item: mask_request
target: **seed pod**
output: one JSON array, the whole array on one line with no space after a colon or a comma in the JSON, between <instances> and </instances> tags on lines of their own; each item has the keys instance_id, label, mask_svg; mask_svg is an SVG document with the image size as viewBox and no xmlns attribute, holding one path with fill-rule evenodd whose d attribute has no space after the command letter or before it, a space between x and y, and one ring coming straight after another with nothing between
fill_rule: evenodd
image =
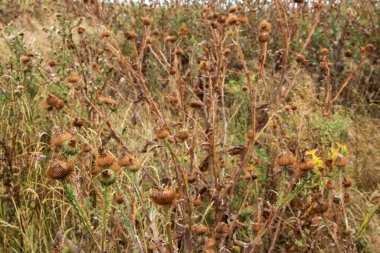
<instances>
[{"instance_id":1,"label":"seed pod","mask_svg":"<svg viewBox=\"0 0 380 253\"><path fill-rule=\"evenodd\" d=\"M238 22L241 24L247 24L249 21L247 16L238 16Z\"/></svg>"},{"instance_id":2,"label":"seed pod","mask_svg":"<svg viewBox=\"0 0 380 253\"><path fill-rule=\"evenodd\" d=\"M189 133L185 130L181 130L179 131L175 134L175 138L180 141L184 141L189 138Z\"/></svg>"},{"instance_id":3,"label":"seed pod","mask_svg":"<svg viewBox=\"0 0 380 253\"><path fill-rule=\"evenodd\" d=\"M336 188L335 187L332 180L330 179L329 178L325 184L325 185L328 190L332 190Z\"/></svg>"},{"instance_id":4,"label":"seed pod","mask_svg":"<svg viewBox=\"0 0 380 253\"><path fill-rule=\"evenodd\" d=\"M348 158L347 158L343 156L338 156L333 162L334 165L339 168L343 168L347 166L349 162Z\"/></svg>"},{"instance_id":5,"label":"seed pod","mask_svg":"<svg viewBox=\"0 0 380 253\"><path fill-rule=\"evenodd\" d=\"M194 207L198 207L198 206L202 205L203 201L202 202L201 198L197 197L199 198L197 198L193 201L193 205Z\"/></svg>"},{"instance_id":6,"label":"seed pod","mask_svg":"<svg viewBox=\"0 0 380 253\"><path fill-rule=\"evenodd\" d=\"M99 176L99 180L102 185L105 186L109 186L113 184L116 180L116 174L113 170L109 169L104 169L106 170L102 170Z\"/></svg>"},{"instance_id":7,"label":"seed pod","mask_svg":"<svg viewBox=\"0 0 380 253\"><path fill-rule=\"evenodd\" d=\"M79 82L80 79L78 75L76 74L73 74L69 75L66 79L66 81L73 84Z\"/></svg>"},{"instance_id":8,"label":"seed pod","mask_svg":"<svg viewBox=\"0 0 380 253\"><path fill-rule=\"evenodd\" d=\"M104 168L112 165L116 159L115 158L109 151L100 150L96 156L95 158L95 162L96 166L101 167L99 168Z\"/></svg>"},{"instance_id":9,"label":"seed pod","mask_svg":"<svg viewBox=\"0 0 380 253\"><path fill-rule=\"evenodd\" d=\"M324 56L328 55L329 51L329 49L325 48L321 48L319 54L321 55L319 56Z\"/></svg>"},{"instance_id":10,"label":"seed pod","mask_svg":"<svg viewBox=\"0 0 380 253\"><path fill-rule=\"evenodd\" d=\"M313 169L315 165L315 163L313 161L309 160L308 161L302 162L297 162L297 168L301 170L302 171L308 171Z\"/></svg>"},{"instance_id":11,"label":"seed pod","mask_svg":"<svg viewBox=\"0 0 380 253\"><path fill-rule=\"evenodd\" d=\"M225 234L229 233L229 228L228 224L227 224L224 222L218 222L215 228L215 232L219 234Z\"/></svg>"},{"instance_id":12,"label":"seed pod","mask_svg":"<svg viewBox=\"0 0 380 253\"><path fill-rule=\"evenodd\" d=\"M142 23L146 26L148 26L152 25L153 21L153 19L146 17L141 17L141 19Z\"/></svg>"},{"instance_id":13,"label":"seed pod","mask_svg":"<svg viewBox=\"0 0 380 253\"><path fill-rule=\"evenodd\" d=\"M47 105L51 106L55 106L59 100L60 99L56 96L52 94L49 94L45 101Z\"/></svg>"},{"instance_id":14,"label":"seed pod","mask_svg":"<svg viewBox=\"0 0 380 253\"><path fill-rule=\"evenodd\" d=\"M255 137L255 132L251 129L249 130L248 130L247 134L247 138L250 139L254 139Z\"/></svg>"},{"instance_id":15,"label":"seed pod","mask_svg":"<svg viewBox=\"0 0 380 253\"><path fill-rule=\"evenodd\" d=\"M114 197L114 201L118 204L122 204L124 201L123 197L120 195L119 194L115 194Z\"/></svg>"},{"instance_id":16,"label":"seed pod","mask_svg":"<svg viewBox=\"0 0 380 253\"><path fill-rule=\"evenodd\" d=\"M121 167L125 167L128 171L132 172L136 172L139 170L141 165L140 164L136 158L132 155L128 154L130 155L125 155L118 160L118 162Z\"/></svg>"},{"instance_id":17,"label":"seed pod","mask_svg":"<svg viewBox=\"0 0 380 253\"><path fill-rule=\"evenodd\" d=\"M353 185L353 181L350 179L348 179L344 178L342 184L343 187L348 188L352 186Z\"/></svg>"},{"instance_id":18,"label":"seed pod","mask_svg":"<svg viewBox=\"0 0 380 253\"><path fill-rule=\"evenodd\" d=\"M31 57L30 57L26 55L22 55L20 58L20 62L25 65L29 65L30 64L32 60Z\"/></svg>"},{"instance_id":19,"label":"seed pod","mask_svg":"<svg viewBox=\"0 0 380 253\"><path fill-rule=\"evenodd\" d=\"M57 66L57 62L54 60L49 60L48 65L48 66L53 67Z\"/></svg>"},{"instance_id":20,"label":"seed pod","mask_svg":"<svg viewBox=\"0 0 380 253\"><path fill-rule=\"evenodd\" d=\"M56 104L54 106L56 109L57 110L59 111L60 110L64 107L65 103L61 100L58 100Z\"/></svg>"},{"instance_id":21,"label":"seed pod","mask_svg":"<svg viewBox=\"0 0 380 253\"><path fill-rule=\"evenodd\" d=\"M206 71L210 70L210 63L206 60L202 60L199 64L199 68L204 71Z\"/></svg>"},{"instance_id":22,"label":"seed pod","mask_svg":"<svg viewBox=\"0 0 380 253\"><path fill-rule=\"evenodd\" d=\"M87 153L91 151L92 149L91 145L87 144L84 144L82 147L82 151L85 153Z\"/></svg>"},{"instance_id":23,"label":"seed pod","mask_svg":"<svg viewBox=\"0 0 380 253\"><path fill-rule=\"evenodd\" d=\"M185 36L188 32L189 29L188 26L182 25L180 28L179 35L181 36Z\"/></svg>"},{"instance_id":24,"label":"seed pod","mask_svg":"<svg viewBox=\"0 0 380 253\"><path fill-rule=\"evenodd\" d=\"M47 173L47 176L52 179L59 180L61 180L67 178L74 170L74 163L73 161L68 159L69 160L63 161L55 160L50 163Z\"/></svg>"},{"instance_id":25,"label":"seed pod","mask_svg":"<svg viewBox=\"0 0 380 253\"><path fill-rule=\"evenodd\" d=\"M286 152L281 153L277 158L275 162L276 165L281 166L286 166L294 164L296 161L296 159L294 155L290 152L284 151Z\"/></svg>"},{"instance_id":26,"label":"seed pod","mask_svg":"<svg viewBox=\"0 0 380 253\"><path fill-rule=\"evenodd\" d=\"M111 31L110 31L106 29L104 29L99 35L100 39L102 39L111 37L112 34Z\"/></svg>"},{"instance_id":27,"label":"seed pod","mask_svg":"<svg viewBox=\"0 0 380 253\"><path fill-rule=\"evenodd\" d=\"M169 190L161 190L163 191L157 190L153 190L151 193L151 197L153 202L159 205L166 206L173 204L174 200L175 202L176 195L176 191L172 189L167 189Z\"/></svg>"},{"instance_id":28,"label":"seed pod","mask_svg":"<svg viewBox=\"0 0 380 253\"><path fill-rule=\"evenodd\" d=\"M226 24L231 26L237 24L238 22L238 17L235 15L229 15L227 19L226 20Z\"/></svg>"},{"instance_id":29,"label":"seed pod","mask_svg":"<svg viewBox=\"0 0 380 253\"><path fill-rule=\"evenodd\" d=\"M83 34L85 32L85 28L81 26L80 25L77 29L78 34Z\"/></svg>"},{"instance_id":30,"label":"seed pod","mask_svg":"<svg viewBox=\"0 0 380 253\"><path fill-rule=\"evenodd\" d=\"M83 127L85 124L85 120L81 119L75 118L72 124L73 124L74 127Z\"/></svg>"},{"instance_id":31,"label":"seed pod","mask_svg":"<svg viewBox=\"0 0 380 253\"><path fill-rule=\"evenodd\" d=\"M53 149L54 150L55 150L60 147L65 143L69 143L70 141L74 139L74 136L69 132L68 132L54 136L51 140L51 145Z\"/></svg>"},{"instance_id":32,"label":"seed pod","mask_svg":"<svg viewBox=\"0 0 380 253\"><path fill-rule=\"evenodd\" d=\"M125 38L128 40L132 40L136 39L138 35L137 34L136 32L132 31L128 32L125 33Z\"/></svg>"},{"instance_id":33,"label":"seed pod","mask_svg":"<svg viewBox=\"0 0 380 253\"><path fill-rule=\"evenodd\" d=\"M267 21L266 20L262 20L259 25L259 31L262 32L270 32L272 28L272 25Z\"/></svg>"},{"instance_id":34,"label":"seed pod","mask_svg":"<svg viewBox=\"0 0 380 253\"><path fill-rule=\"evenodd\" d=\"M260 43L265 43L269 41L270 37L270 36L269 32L264 32L260 33L260 34L258 38Z\"/></svg>"},{"instance_id":35,"label":"seed pod","mask_svg":"<svg viewBox=\"0 0 380 253\"><path fill-rule=\"evenodd\" d=\"M163 139L167 138L170 134L169 127L167 126L163 126L163 127L157 130L155 134L155 140Z\"/></svg>"},{"instance_id":36,"label":"seed pod","mask_svg":"<svg viewBox=\"0 0 380 253\"><path fill-rule=\"evenodd\" d=\"M345 57L350 58L353 56L353 52L351 50L347 50L345 53Z\"/></svg>"},{"instance_id":37,"label":"seed pod","mask_svg":"<svg viewBox=\"0 0 380 253\"><path fill-rule=\"evenodd\" d=\"M193 234L196 235L203 235L207 233L208 233L209 230L208 227L202 224L195 224L192 228Z\"/></svg>"},{"instance_id":38,"label":"seed pod","mask_svg":"<svg viewBox=\"0 0 380 253\"><path fill-rule=\"evenodd\" d=\"M228 12L231 13L235 13L236 11L236 7L235 6L231 6L228 8Z\"/></svg>"}]
</instances>

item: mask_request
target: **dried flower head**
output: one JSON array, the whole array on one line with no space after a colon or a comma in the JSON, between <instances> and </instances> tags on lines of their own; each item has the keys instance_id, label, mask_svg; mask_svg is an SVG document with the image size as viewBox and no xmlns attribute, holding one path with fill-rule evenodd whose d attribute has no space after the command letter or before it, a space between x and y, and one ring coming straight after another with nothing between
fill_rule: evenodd
<instances>
[{"instance_id":1,"label":"dried flower head","mask_svg":"<svg viewBox=\"0 0 380 253\"><path fill-rule=\"evenodd\" d=\"M228 12L231 13L235 13L237 10L238 9L234 6L230 6L228 9Z\"/></svg>"},{"instance_id":2,"label":"dried flower head","mask_svg":"<svg viewBox=\"0 0 380 253\"><path fill-rule=\"evenodd\" d=\"M291 152L286 151L282 153L276 158L275 164L279 166L288 166L294 164L296 162L296 158L295 157Z\"/></svg>"},{"instance_id":3,"label":"dried flower head","mask_svg":"<svg viewBox=\"0 0 380 253\"><path fill-rule=\"evenodd\" d=\"M84 126L85 124L86 123L84 119L81 119L75 118L72 124L73 124L74 127L78 127L79 128Z\"/></svg>"},{"instance_id":4,"label":"dried flower head","mask_svg":"<svg viewBox=\"0 0 380 253\"><path fill-rule=\"evenodd\" d=\"M66 133L55 135L57 136L53 136L51 140L51 145L54 151L55 150L60 147L64 144L67 144L73 140L74 140L74 135L69 132L64 132Z\"/></svg>"},{"instance_id":5,"label":"dried flower head","mask_svg":"<svg viewBox=\"0 0 380 253\"><path fill-rule=\"evenodd\" d=\"M108 38L111 37L112 34L111 31L107 30L109 29L104 29L99 35L100 39Z\"/></svg>"},{"instance_id":6,"label":"dried flower head","mask_svg":"<svg viewBox=\"0 0 380 253\"><path fill-rule=\"evenodd\" d=\"M203 235L209 232L209 231L208 227L202 224L196 224L192 227L193 231L193 234L196 235Z\"/></svg>"},{"instance_id":7,"label":"dried flower head","mask_svg":"<svg viewBox=\"0 0 380 253\"><path fill-rule=\"evenodd\" d=\"M351 50L347 50L346 52L345 50L345 57L350 58L353 56L353 52Z\"/></svg>"},{"instance_id":8,"label":"dried flower head","mask_svg":"<svg viewBox=\"0 0 380 253\"><path fill-rule=\"evenodd\" d=\"M181 36L185 36L188 32L189 29L188 26L184 25L183 24L180 28L179 35Z\"/></svg>"},{"instance_id":9,"label":"dried flower head","mask_svg":"<svg viewBox=\"0 0 380 253\"><path fill-rule=\"evenodd\" d=\"M22 64L27 65L31 64L32 58L27 55L22 55L20 58L21 65Z\"/></svg>"},{"instance_id":10,"label":"dried flower head","mask_svg":"<svg viewBox=\"0 0 380 253\"><path fill-rule=\"evenodd\" d=\"M327 48L321 48L319 53L321 56L325 56L328 55L329 51L329 49Z\"/></svg>"},{"instance_id":11,"label":"dried flower head","mask_svg":"<svg viewBox=\"0 0 380 253\"><path fill-rule=\"evenodd\" d=\"M269 41L270 37L270 33L268 32L261 32L259 35L258 39L260 43L265 43Z\"/></svg>"},{"instance_id":12,"label":"dried flower head","mask_svg":"<svg viewBox=\"0 0 380 253\"><path fill-rule=\"evenodd\" d=\"M100 149L98 153L96 154L95 161L96 166L103 168L108 167L112 165L116 159L112 153L111 152Z\"/></svg>"},{"instance_id":13,"label":"dried flower head","mask_svg":"<svg viewBox=\"0 0 380 253\"><path fill-rule=\"evenodd\" d=\"M210 63L206 60L202 60L201 62L200 60L199 67L200 69L204 71L208 71L210 68Z\"/></svg>"},{"instance_id":14,"label":"dried flower head","mask_svg":"<svg viewBox=\"0 0 380 253\"><path fill-rule=\"evenodd\" d=\"M349 163L349 162L348 158L347 158L343 156L339 155L333 162L334 166L339 167L337 168L342 168L346 167Z\"/></svg>"},{"instance_id":15,"label":"dried flower head","mask_svg":"<svg viewBox=\"0 0 380 253\"><path fill-rule=\"evenodd\" d=\"M170 130L168 126L163 126L162 128L158 129L155 133L155 138L156 140L163 139L167 138L170 134Z\"/></svg>"},{"instance_id":16,"label":"dried flower head","mask_svg":"<svg viewBox=\"0 0 380 253\"><path fill-rule=\"evenodd\" d=\"M68 177L74 170L74 162L71 160L67 159L66 161L55 160L51 161L49 167L47 171L47 176L52 179L58 180L62 180Z\"/></svg>"},{"instance_id":17,"label":"dried flower head","mask_svg":"<svg viewBox=\"0 0 380 253\"><path fill-rule=\"evenodd\" d=\"M80 79L78 75L73 73L74 74L69 75L66 79L67 82L75 84L74 83L80 82L79 81Z\"/></svg>"},{"instance_id":18,"label":"dried flower head","mask_svg":"<svg viewBox=\"0 0 380 253\"><path fill-rule=\"evenodd\" d=\"M224 222L218 222L215 228L215 232L219 234L228 234L230 230L228 224Z\"/></svg>"},{"instance_id":19,"label":"dried flower head","mask_svg":"<svg viewBox=\"0 0 380 253\"><path fill-rule=\"evenodd\" d=\"M184 141L189 138L189 133L185 130L181 130L179 131L175 134L175 138L179 141Z\"/></svg>"},{"instance_id":20,"label":"dried flower head","mask_svg":"<svg viewBox=\"0 0 380 253\"><path fill-rule=\"evenodd\" d=\"M118 161L118 162L120 166L125 168L129 171L133 172L137 172L140 168L141 166L137 159L132 155L130 154L129 154L122 156Z\"/></svg>"},{"instance_id":21,"label":"dried flower head","mask_svg":"<svg viewBox=\"0 0 380 253\"><path fill-rule=\"evenodd\" d=\"M353 180L352 179L348 179L344 178L342 184L343 187L348 188L352 186L353 184Z\"/></svg>"},{"instance_id":22,"label":"dried flower head","mask_svg":"<svg viewBox=\"0 0 380 253\"><path fill-rule=\"evenodd\" d=\"M141 17L141 21L145 26L149 26L152 25L153 21L153 19L146 17Z\"/></svg>"},{"instance_id":23,"label":"dried flower head","mask_svg":"<svg viewBox=\"0 0 380 253\"><path fill-rule=\"evenodd\" d=\"M173 204L176 198L176 192L174 189L160 190L154 189L151 193L151 195L152 201L156 204L160 205L165 206Z\"/></svg>"},{"instance_id":24,"label":"dried flower head","mask_svg":"<svg viewBox=\"0 0 380 253\"><path fill-rule=\"evenodd\" d=\"M262 20L259 25L259 32L270 32L272 28L272 26L268 21L264 20Z\"/></svg>"},{"instance_id":25,"label":"dried flower head","mask_svg":"<svg viewBox=\"0 0 380 253\"><path fill-rule=\"evenodd\" d=\"M84 27L81 26L80 25L77 29L78 34L82 34L86 31Z\"/></svg>"},{"instance_id":26,"label":"dried flower head","mask_svg":"<svg viewBox=\"0 0 380 253\"><path fill-rule=\"evenodd\" d=\"M124 201L123 197L120 195L119 194L115 194L114 197L114 201L118 204L122 204Z\"/></svg>"},{"instance_id":27,"label":"dried flower head","mask_svg":"<svg viewBox=\"0 0 380 253\"><path fill-rule=\"evenodd\" d=\"M125 38L128 40L132 40L136 39L138 35L137 34L137 33L133 31L130 31L125 33Z\"/></svg>"},{"instance_id":28,"label":"dried flower head","mask_svg":"<svg viewBox=\"0 0 380 253\"><path fill-rule=\"evenodd\" d=\"M247 24L249 21L247 16L243 15L244 16L241 15L239 16L238 17L238 22L241 24Z\"/></svg>"},{"instance_id":29,"label":"dried flower head","mask_svg":"<svg viewBox=\"0 0 380 253\"><path fill-rule=\"evenodd\" d=\"M297 162L296 166L299 170L304 171L308 171L313 169L315 165L315 163L313 161L309 160L302 162Z\"/></svg>"},{"instance_id":30,"label":"dried flower head","mask_svg":"<svg viewBox=\"0 0 380 253\"><path fill-rule=\"evenodd\" d=\"M229 15L227 19L226 20L226 24L232 26L230 25L234 25L238 23L238 17L235 15Z\"/></svg>"}]
</instances>

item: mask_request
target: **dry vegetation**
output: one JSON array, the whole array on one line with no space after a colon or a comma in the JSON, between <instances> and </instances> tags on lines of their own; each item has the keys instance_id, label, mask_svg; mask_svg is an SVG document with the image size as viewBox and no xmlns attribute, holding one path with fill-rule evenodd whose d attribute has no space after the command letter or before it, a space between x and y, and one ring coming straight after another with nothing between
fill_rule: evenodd
<instances>
[{"instance_id":1,"label":"dry vegetation","mask_svg":"<svg viewBox=\"0 0 380 253\"><path fill-rule=\"evenodd\" d=\"M227 2L177 1L145 5L133 3L109 4L98 1L3 1L0 7L0 252L288 252L377 252L380 245L379 207L380 203L380 96L380 7L378 1L336 0L325 2L294 0Z\"/></svg>"}]
</instances>

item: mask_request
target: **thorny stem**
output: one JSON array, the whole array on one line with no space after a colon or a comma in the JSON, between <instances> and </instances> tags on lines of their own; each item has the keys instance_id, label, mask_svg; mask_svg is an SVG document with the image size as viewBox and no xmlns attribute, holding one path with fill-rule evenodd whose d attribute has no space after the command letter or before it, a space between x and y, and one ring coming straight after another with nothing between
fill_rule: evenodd
<instances>
[{"instance_id":1,"label":"thorny stem","mask_svg":"<svg viewBox=\"0 0 380 253\"><path fill-rule=\"evenodd\" d=\"M62 184L67 195L67 197L79 216L84 226L90 234L95 244L97 245L98 249L101 249L100 245L99 245L97 240L94 235L91 224L90 223L87 218L85 213L78 200L75 192L69 183L65 181L62 181Z\"/></svg>"}]
</instances>

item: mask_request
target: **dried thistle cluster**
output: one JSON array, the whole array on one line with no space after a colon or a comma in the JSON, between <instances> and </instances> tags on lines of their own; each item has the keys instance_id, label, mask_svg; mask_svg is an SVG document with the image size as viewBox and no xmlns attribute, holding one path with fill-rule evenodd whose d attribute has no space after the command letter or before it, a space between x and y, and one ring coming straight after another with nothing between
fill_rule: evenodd
<instances>
[{"instance_id":1,"label":"dried thistle cluster","mask_svg":"<svg viewBox=\"0 0 380 253\"><path fill-rule=\"evenodd\" d=\"M46 167L41 157L35 158L36 165L46 170L46 176L58 182L64 189L73 208L67 211L66 206L52 197L54 216L60 218L58 229L66 232L62 242L58 232L53 245L75 245L87 252L146 252L278 252L300 252L337 250L341 252L355 252L355 244L369 224L360 223L351 208L357 193L352 189L358 185L351 175L353 157L341 143L350 143L345 120L334 120L342 114L337 104L353 98L345 93L352 83L362 81L360 73L378 50L373 42L358 48L348 42L356 20L350 16L338 37L326 31L326 14L339 8L329 3L318 2L311 4L299 0L294 1L275 1L262 8L261 2L219 5L176 5L159 8L154 5L117 5L117 16L109 5L98 1L85 1L86 14L74 23L66 14L59 14L59 30L48 30L53 49L46 61L23 45L8 69L1 76L1 100L21 105L24 120L33 124L17 143L25 137L27 154L34 145L50 159ZM44 133L50 128L54 129L48 146L45 133L34 139L29 137L33 131ZM9 87L23 80L28 86L18 85L12 95L2 86L3 78ZM36 101L41 101L45 110L33 112ZM18 137L17 124L6 130ZM73 211L83 226L67 219L74 217ZM93 26L85 15L92 15L97 25ZM8 81L8 72L20 75ZM27 164L23 159L14 166L21 167ZM328 41L340 37L337 45ZM27 109L24 100L32 105ZM52 194L60 188L52 187Z\"/></svg>"}]
</instances>

